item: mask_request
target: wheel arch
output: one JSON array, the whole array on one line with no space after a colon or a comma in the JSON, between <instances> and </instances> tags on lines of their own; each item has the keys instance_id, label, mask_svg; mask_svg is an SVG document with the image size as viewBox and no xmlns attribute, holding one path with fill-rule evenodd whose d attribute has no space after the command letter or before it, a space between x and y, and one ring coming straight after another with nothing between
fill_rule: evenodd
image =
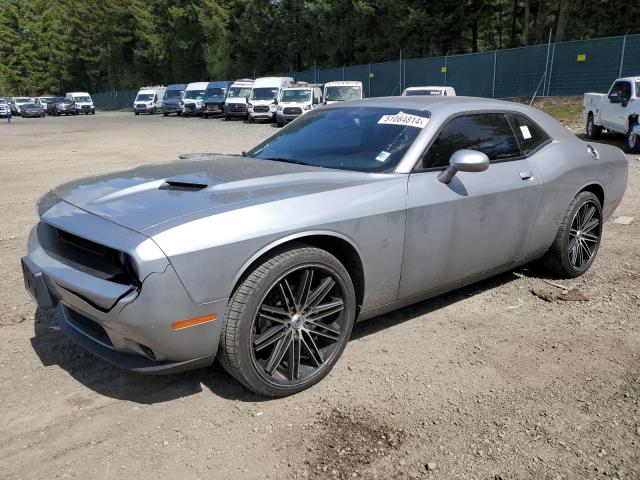
<instances>
[{"instance_id":1,"label":"wheel arch","mask_svg":"<svg viewBox=\"0 0 640 480\"><path fill-rule=\"evenodd\" d=\"M630 129L632 125L633 125L639 122L639 116L636 112L635 114L629 115L628 120L628 129Z\"/></svg>"},{"instance_id":2,"label":"wheel arch","mask_svg":"<svg viewBox=\"0 0 640 480\"><path fill-rule=\"evenodd\" d=\"M269 244L257 252L242 265L234 279L230 296L249 273L267 257L290 246L302 243L325 250L335 256L345 267L353 283L356 297L357 310L359 311L363 303L365 288L365 275L361 252L356 243L350 238L338 232L318 230L318 231L301 232L281 238Z\"/></svg>"},{"instance_id":3,"label":"wheel arch","mask_svg":"<svg viewBox=\"0 0 640 480\"><path fill-rule=\"evenodd\" d=\"M592 182L582 187L576 194L577 195L585 191L592 192L599 200L603 210L605 206L605 192L604 188L600 183L596 182Z\"/></svg>"}]
</instances>

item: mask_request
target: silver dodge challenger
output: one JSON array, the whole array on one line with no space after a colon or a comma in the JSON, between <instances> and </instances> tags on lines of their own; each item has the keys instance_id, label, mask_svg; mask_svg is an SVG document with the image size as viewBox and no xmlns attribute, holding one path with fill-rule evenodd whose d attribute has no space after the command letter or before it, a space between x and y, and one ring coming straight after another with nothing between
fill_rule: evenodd
<instances>
[{"instance_id":1,"label":"silver dodge challenger","mask_svg":"<svg viewBox=\"0 0 640 480\"><path fill-rule=\"evenodd\" d=\"M617 147L583 142L545 113L516 103L461 97L394 97L336 103L308 113L243 155L205 155L67 183L49 192L38 202L39 221L30 234L27 255L21 259L26 287L41 308L56 308L61 330L86 350L126 370L143 373L168 373L209 366L217 357L226 370L247 388L265 396L287 396L309 387L326 376L343 352L355 323L539 260L554 276L575 277L590 269L600 245L603 226L623 197L627 181L628 160Z\"/></svg>"}]
</instances>

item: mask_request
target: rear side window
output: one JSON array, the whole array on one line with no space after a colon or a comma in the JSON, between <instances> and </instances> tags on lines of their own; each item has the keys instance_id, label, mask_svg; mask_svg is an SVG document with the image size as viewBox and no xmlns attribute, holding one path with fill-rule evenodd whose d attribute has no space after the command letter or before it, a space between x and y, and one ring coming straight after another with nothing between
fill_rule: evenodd
<instances>
[{"instance_id":1,"label":"rear side window","mask_svg":"<svg viewBox=\"0 0 640 480\"><path fill-rule=\"evenodd\" d=\"M443 168L449 166L449 161L454 152L461 149L470 149L480 151L486 154L491 162L500 161L520 157L521 153L512 129L504 114L500 113L484 113L459 116L449 121L440 132L428 151L423 161L423 168Z\"/></svg>"},{"instance_id":2,"label":"rear side window","mask_svg":"<svg viewBox=\"0 0 640 480\"><path fill-rule=\"evenodd\" d=\"M516 114L508 114L507 116L512 125L523 155L528 155L543 145L550 141L550 137L539 127L530 120L522 115Z\"/></svg>"}]
</instances>

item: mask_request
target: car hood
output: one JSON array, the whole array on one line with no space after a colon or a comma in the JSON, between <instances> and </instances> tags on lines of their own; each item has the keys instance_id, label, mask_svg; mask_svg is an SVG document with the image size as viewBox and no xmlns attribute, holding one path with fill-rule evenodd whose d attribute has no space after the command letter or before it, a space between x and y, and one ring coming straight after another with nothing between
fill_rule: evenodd
<instances>
[{"instance_id":1,"label":"car hood","mask_svg":"<svg viewBox=\"0 0 640 480\"><path fill-rule=\"evenodd\" d=\"M133 170L82 179L62 185L53 190L54 194L72 205L128 228L139 232L182 217L188 222L189 217L209 210L239 208L250 205L278 201L287 198L344 188L372 181L381 175L329 169L229 155L209 155L190 160L182 160L140 167Z\"/></svg>"},{"instance_id":2,"label":"car hood","mask_svg":"<svg viewBox=\"0 0 640 480\"><path fill-rule=\"evenodd\" d=\"M225 96L210 96L212 97L207 97L204 99L204 103L223 103L225 100Z\"/></svg>"}]
</instances>

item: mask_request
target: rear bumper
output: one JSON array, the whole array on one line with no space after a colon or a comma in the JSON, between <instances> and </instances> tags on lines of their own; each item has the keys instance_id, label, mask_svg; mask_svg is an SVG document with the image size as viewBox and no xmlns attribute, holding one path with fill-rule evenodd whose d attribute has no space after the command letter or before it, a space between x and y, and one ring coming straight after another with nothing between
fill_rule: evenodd
<instances>
[{"instance_id":1,"label":"rear bumper","mask_svg":"<svg viewBox=\"0 0 640 480\"><path fill-rule=\"evenodd\" d=\"M26 289L42 308L56 307L61 330L82 347L97 356L124 369L142 373L170 373L210 365L215 358L227 299L204 304L196 304L190 298L169 262L145 276L139 287L124 285L96 277L62 262L43 249L38 237L38 229L34 227L29 240L29 253L22 260ZM104 222L104 227L117 230L113 234L124 239L123 243L131 243L133 232L93 215L92 221ZM205 317L213 313L217 314L215 320L175 330L172 323L197 317ZM94 224L90 230L97 231Z\"/></svg>"}]
</instances>

